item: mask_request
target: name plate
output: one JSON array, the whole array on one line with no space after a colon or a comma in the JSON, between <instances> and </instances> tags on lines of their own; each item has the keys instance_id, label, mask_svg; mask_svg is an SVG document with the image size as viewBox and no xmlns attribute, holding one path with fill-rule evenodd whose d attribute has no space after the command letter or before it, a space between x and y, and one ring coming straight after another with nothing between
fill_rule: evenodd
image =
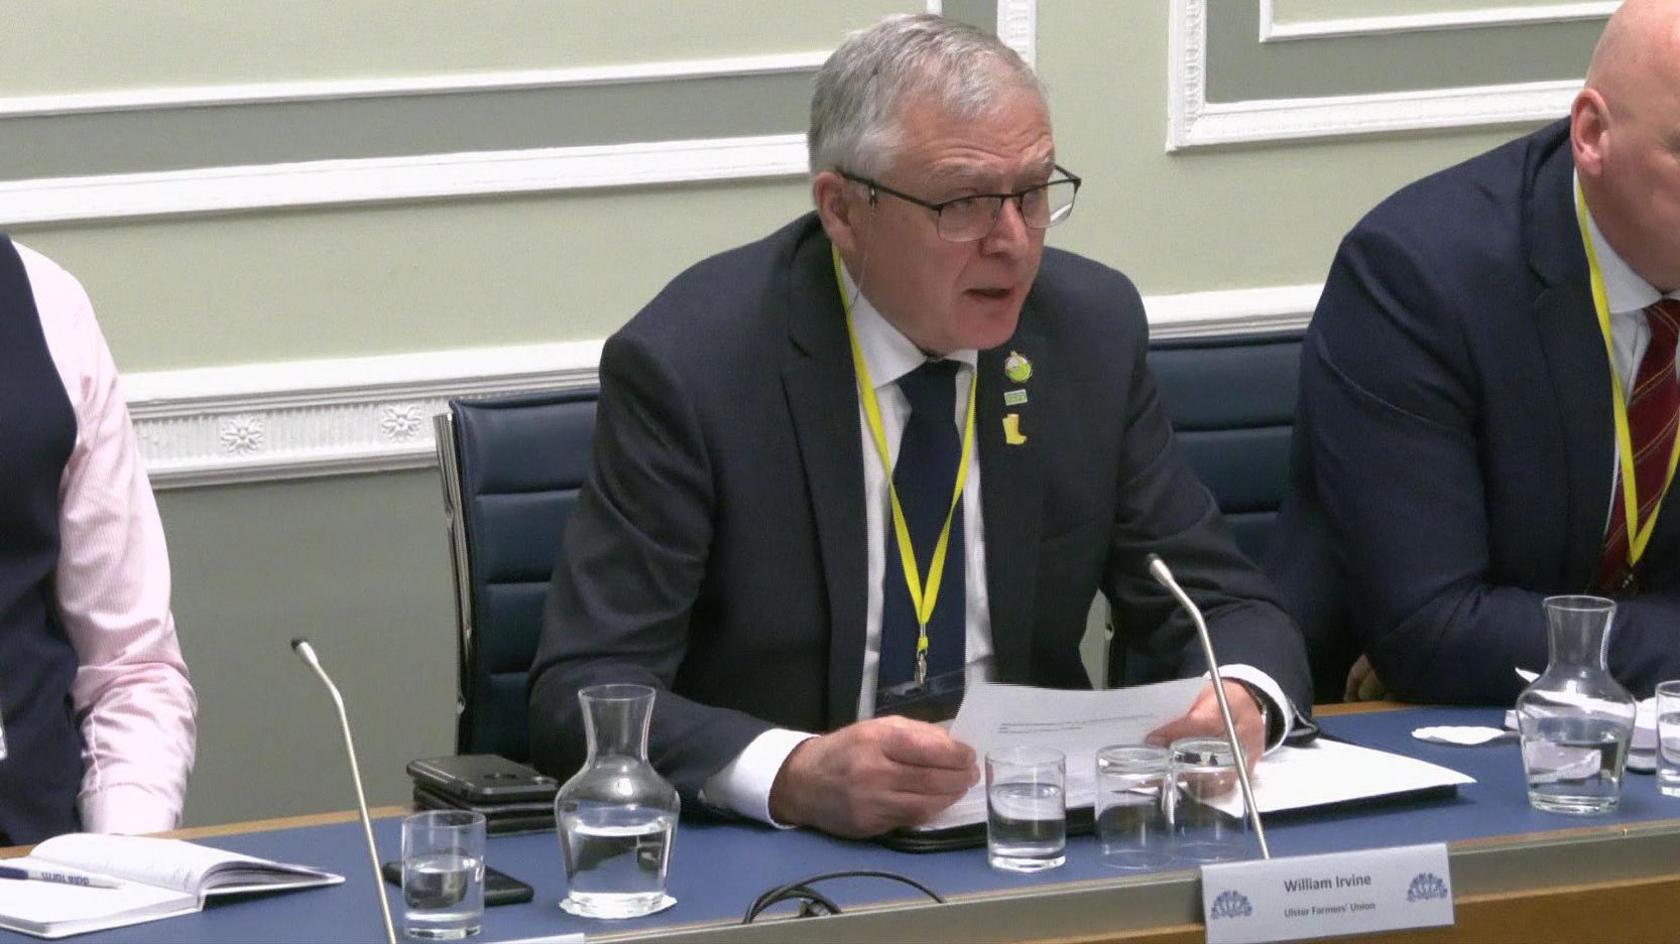
<instances>
[{"instance_id":1,"label":"name plate","mask_svg":"<svg viewBox=\"0 0 1680 944\"><path fill-rule=\"evenodd\" d=\"M1203 912L1208 944L1243 944L1348 935L1409 928L1453 925L1455 919L1447 850L1444 843L1217 864L1201 867Z\"/></svg>"}]
</instances>

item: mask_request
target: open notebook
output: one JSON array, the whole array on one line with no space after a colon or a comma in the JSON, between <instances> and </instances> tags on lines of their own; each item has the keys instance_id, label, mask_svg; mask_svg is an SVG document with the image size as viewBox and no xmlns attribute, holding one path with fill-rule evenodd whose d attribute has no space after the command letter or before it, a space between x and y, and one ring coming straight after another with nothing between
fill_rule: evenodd
<instances>
[{"instance_id":1,"label":"open notebook","mask_svg":"<svg viewBox=\"0 0 1680 944\"><path fill-rule=\"evenodd\" d=\"M343 876L309 867L265 860L173 839L78 833L55 837L38 844L29 856L5 861L6 866L106 877L122 883L117 889L95 888L33 880L0 880L0 927L50 939L145 922L202 910L208 897L329 885L344 882Z\"/></svg>"}]
</instances>

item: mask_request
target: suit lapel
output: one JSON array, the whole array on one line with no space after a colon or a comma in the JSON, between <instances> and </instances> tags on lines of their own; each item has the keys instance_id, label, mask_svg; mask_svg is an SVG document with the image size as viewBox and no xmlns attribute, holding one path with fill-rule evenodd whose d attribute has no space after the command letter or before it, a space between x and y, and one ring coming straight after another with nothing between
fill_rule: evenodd
<instances>
[{"instance_id":1,"label":"suit lapel","mask_svg":"<svg viewBox=\"0 0 1680 944\"><path fill-rule=\"evenodd\" d=\"M1034 397L1047 381L1042 376L1055 367L1046 363L1042 340L1033 328L1033 304L1030 295L1015 335L1006 346L980 353L977 369L977 437L981 471L981 488L988 604L998 681L1017 684L1031 681L1032 620L1042 514L1041 469L1037 456L1042 444L1035 438ZM1025 382L1010 381L1005 372L1005 361L1014 352L1030 361L1034 375ZM1026 440L1015 445L1007 441L1005 418L1014 413L1014 428ZM1025 390L1028 402L1011 405L1005 403L1006 391Z\"/></svg>"},{"instance_id":2,"label":"suit lapel","mask_svg":"<svg viewBox=\"0 0 1680 944\"><path fill-rule=\"evenodd\" d=\"M790 278L787 316L791 346L783 372L784 387L810 498L829 605L829 639L827 715L830 728L856 721L866 629L867 557L860 435L856 404L856 389L843 312L833 271L828 240L818 233L803 241L795 251Z\"/></svg>"},{"instance_id":3,"label":"suit lapel","mask_svg":"<svg viewBox=\"0 0 1680 944\"><path fill-rule=\"evenodd\" d=\"M1571 155L1566 140L1540 159L1529 198L1526 235L1531 266L1542 284L1534 302L1534 320L1547 365L1561 430L1568 499L1566 514L1566 558L1561 578L1565 587L1584 588L1591 586L1599 562L1610 494L1614 439L1608 363L1591 296L1588 270L1575 214Z\"/></svg>"}]
</instances>

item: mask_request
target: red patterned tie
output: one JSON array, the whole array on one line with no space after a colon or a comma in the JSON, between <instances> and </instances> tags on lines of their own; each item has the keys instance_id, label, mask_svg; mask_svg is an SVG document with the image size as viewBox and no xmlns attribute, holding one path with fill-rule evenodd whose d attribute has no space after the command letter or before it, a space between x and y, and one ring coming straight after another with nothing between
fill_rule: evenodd
<instances>
[{"instance_id":1,"label":"red patterned tie","mask_svg":"<svg viewBox=\"0 0 1680 944\"><path fill-rule=\"evenodd\" d=\"M1660 503L1680 415L1680 380L1676 377L1675 351L1680 332L1680 301L1665 298L1645 309L1650 332L1650 340L1640 363L1627 410L1637 489L1638 525L1647 522ZM1598 590L1607 593L1629 592L1635 586L1636 573L1629 565L1629 530L1619 477L1614 484L1612 512L1599 572Z\"/></svg>"}]
</instances>

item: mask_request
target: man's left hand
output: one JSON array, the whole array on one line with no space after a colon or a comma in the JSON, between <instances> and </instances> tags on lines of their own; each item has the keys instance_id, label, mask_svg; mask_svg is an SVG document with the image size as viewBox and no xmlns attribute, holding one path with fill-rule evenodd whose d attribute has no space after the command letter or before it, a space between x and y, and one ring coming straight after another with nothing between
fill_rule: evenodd
<instances>
[{"instance_id":1,"label":"man's left hand","mask_svg":"<svg viewBox=\"0 0 1680 944\"><path fill-rule=\"evenodd\" d=\"M1210 681L1201 691L1185 715L1151 732L1146 738L1149 743L1164 746L1181 737L1206 736L1224 739L1226 735L1213 685ZM1226 680L1224 686L1238 738L1250 771L1264 751L1266 731L1255 697L1246 686L1236 681Z\"/></svg>"}]
</instances>

